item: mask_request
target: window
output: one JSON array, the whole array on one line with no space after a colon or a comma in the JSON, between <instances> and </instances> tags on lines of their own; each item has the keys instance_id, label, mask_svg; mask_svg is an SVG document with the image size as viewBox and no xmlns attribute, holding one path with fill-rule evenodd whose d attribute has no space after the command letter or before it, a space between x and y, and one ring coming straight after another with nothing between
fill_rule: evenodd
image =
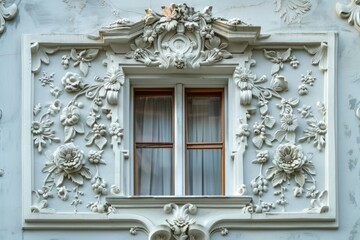
<instances>
[{"instance_id":1,"label":"window","mask_svg":"<svg viewBox=\"0 0 360 240\"><path fill-rule=\"evenodd\" d=\"M134 153L134 191L136 195L172 195L176 192L183 192L187 195L219 195L224 194L224 112L223 89L185 88L184 94L174 95L174 89L152 89L134 88ZM174 140L176 133L185 133L184 144L176 144ZM174 116L175 111L185 112L175 114L183 116L183 124L175 123ZM174 167L180 165L185 166L185 172L175 171ZM184 107L175 109L174 101L182 102ZM175 191L175 182L180 180L182 184L176 185L182 188ZM180 125L176 127L179 131L175 132L175 125ZM182 152L185 154L173 154L176 152Z\"/></svg>"}]
</instances>

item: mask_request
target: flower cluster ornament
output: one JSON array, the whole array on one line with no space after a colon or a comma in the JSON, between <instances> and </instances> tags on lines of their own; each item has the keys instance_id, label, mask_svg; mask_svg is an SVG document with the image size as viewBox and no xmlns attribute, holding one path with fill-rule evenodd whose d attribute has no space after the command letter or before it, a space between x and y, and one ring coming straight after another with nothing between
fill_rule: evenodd
<instances>
[{"instance_id":1,"label":"flower cluster ornament","mask_svg":"<svg viewBox=\"0 0 360 240\"><path fill-rule=\"evenodd\" d=\"M286 51L282 52L273 51L269 51L265 49L263 50L264 52L264 56L268 59L273 63L273 65L271 69L271 75L279 74L277 73L284 68L284 63L289 62L293 62L293 63L289 65L293 67L293 68L297 68L297 66L299 63L293 58L297 59L293 56L291 56L291 53L292 49L290 48L289 47ZM296 64L294 63L297 62Z\"/></svg>"},{"instance_id":2,"label":"flower cluster ornament","mask_svg":"<svg viewBox=\"0 0 360 240\"><path fill-rule=\"evenodd\" d=\"M38 152L42 152L43 149L46 145L46 140L50 143L55 142L60 142L59 138L55 136L55 131L51 130L51 126L55 123L48 118L45 119L40 121L33 121L31 127L31 131L33 135L33 139L34 145L37 148Z\"/></svg>"},{"instance_id":3,"label":"flower cluster ornament","mask_svg":"<svg viewBox=\"0 0 360 240\"><path fill-rule=\"evenodd\" d=\"M171 203L164 206L164 212L167 213L173 213L174 217L172 221L166 220L171 230L173 237L177 240L179 240L188 239L189 235L189 228L191 225L195 224L195 220L190 218L191 217L187 214L196 214L197 210L196 206L192 204L186 204L181 207L175 204Z\"/></svg>"},{"instance_id":4,"label":"flower cluster ornament","mask_svg":"<svg viewBox=\"0 0 360 240\"><path fill-rule=\"evenodd\" d=\"M47 152L47 156L49 161L45 163L45 167L41 171L46 172L55 176L53 177L57 177L56 186L60 187L65 179L68 178L73 182L78 185L83 185L84 178L91 179L91 174L89 170L85 165L83 161L84 157L84 152L72 143L68 143L58 147L54 153Z\"/></svg>"},{"instance_id":5,"label":"flower cluster ornament","mask_svg":"<svg viewBox=\"0 0 360 240\"><path fill-rule=\"evenodd\" d=\"M304 136L298 139L299 142L304 142L306 141L310 143L312 140L314 147L315 147L320 151L321 151L325 148L326 142L327 125L325 119L326 111L325 107L322 103L318 102L317 107L318 107L318 111L323 115L323 119L322 120L318 120L313 117L308 120L307 121L308 128L304 130Z\"/></svg>"},{"instance_id":6,"label":"flower cluster ornament","mask_svg":"<svg viewBox=\"0 0 360 240\"><path fill-rule=\"evenodd\" d=\"M226 50L227 43L222 42L221 38L215 34L212 24L215 20L212 16L212 7L205 8L203 12L199 12L190 7L185 4L171 4L167 7L163 6L161 14L156 13L149 9L146 10L146 15L144 19L145 25L143 30L143 34L136 38L134 42L131 46L132 51L127 54L127 58L130 58L147 65L157 65L161 68L167 69L173 67L178 69L191 68L198 68L201 64L208 65L232 57L231 53ZM234 25L243 25L241 21L231 23Z\"/></svg>"},{"instance_id":7,"label":"flower cluster ornament","mask_svg":"<svg viewBox=\"0 0 360 240\"><path fill-rule=\"evenodd\" d=\"M308 90L308 86L313 86L316 79L316 78L312 76L312 71L307 71L307 73L306 75L302 74L301 76L301 80L302 84L300 85L299 86L298 91L299 95L304 96L302 95L307 95L309 91Z\"/></svg>"},{"instance_id":8,"label":"flower cluster ornament","mask_svg":"<svg viewBox=\"0 0 360 240\"><path fill-rule=\"evenodd\" d=\"M253 144L259 149L263 146L264 142L267 146L272 146L272 143L273 139L270 134L266 133L266 130L265 125L255 122L253 129L254 136L252 140Z\"/></svg>"},{"instance_id":9,"label":"flower cluster ornament","mask_svg":"<svg viewBox=\"0 0 360 240\"><path fill-rule=\"evenodd\" d=\"M106 132L106 128L104 124L99 124L95 123L93 126L92 130L89 132L85 138L87 141L86 146L91 146L94 142L99 149L103 149L103 148L107 142L107 140L105 136L107 131Z\"/></svg>"},{"instance_id":10,"label":"flower cluster ornament","mask_svg":"<svg viewBox=\"0 0 360 240\"><path fill-rule=\"evenodd\" d=\"M275 152L273 163L274 165L268 168L266 172L266 178L272 181L273 186L276 187L281 185L285 182L293 178L299 188L303 188L305 184L306 175L315 175L315 168L311 161L310 162L300 146L292 143L287 143L285 144L280 144L277 148Z\"/></svg>"},{"instance_id":11,"label":"flower cluster ornament","mask_svg":"<svg viewBox=\"0 0 360 240\"><path fill-rule=\"evenodd\" d=\"M234 81L237 86L240 90L240 104L245 106L246 105L250 105L254 94L255 96L264 102L265 101L273 96L279 96L277 92L270 88L265 88L258 85L265 82L266 82L266 75L259 78L254 74L252 73L250 69L246 69L242 67L237 67L234 72Z\"/></svg>"},{"instance_id":12,"label":"flower cluster ornament","mask_svg":"<svg viewBox=\"0 0 360 240\"><path fill-rule=\"evenodd\" d=\"M81 73L85 76L87 76L89 69L91 66L91 61L95 59L99 52L99 49L89 49L81 50L79 53L76 49L72 48L71 51L70 56L71 58L74 62L73 66L75 67L79 66L80 70ZM65 61L63 65L67 65Z\"/></svg>"}]
</instances>

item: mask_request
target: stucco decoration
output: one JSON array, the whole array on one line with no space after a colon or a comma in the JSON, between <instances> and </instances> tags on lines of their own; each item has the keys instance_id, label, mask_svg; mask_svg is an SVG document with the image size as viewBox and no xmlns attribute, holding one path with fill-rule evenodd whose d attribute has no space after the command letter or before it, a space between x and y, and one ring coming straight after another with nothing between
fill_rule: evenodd
<instances>
[{"instance_id":1,"label":"stucco decoration","mask_svg":"<svg viewBox=\"0 0 360 240\"><path fill-rule=\"evenodd\" d=\"M6 20L10 20L14 18L16 16L17 12L17 6L14 2L12 5L5 7L5 0L1 0L3 1L0 1L0 34L1 34L5 31L6 27L5 26Z\"/></svg>"},{"instance_id":2,"label":"stucco decoration","mask_svg":"<svg viewBox=\"0 0 360 240\"><path fill-rule=\"evenodd\" d=\"M311 9L312 5L310 1L308 0L274 0L274 4L276 4L276 9L274 11L279 12L280 16L284 21L285 23L289 24L295 22L300 22L304 15L308 13Z\"/></svg>"},{"instance_id":3,"label":"stucco decoration","mask_svg":"<svg viewBox=\"0 0 360 240\"><path fill-rule=\"evenodd\" d=\"M360 31L360 1L358 0L350 0L350 2L346 5L339 3L336 4L336 12L338 16L342 18L347 19L349 25L354 26L356 30Z\"/></svg>"},{"instance_id":4,"label":"stucco decoration","mask_svg":"<svg viewBox=\"0 0 360 240\"><path fill-rule=\"evenodd\" d=\"M146 9L146 15L144 19L144 26L141 35L135 38L135 40L131 45L131 51L126 56L149 66L158 66L165 69L172 68L180 69L189 68L198 68L202 65L211 65L224 59L231 58L232 54L227 49L228 44L215 30L216 26L235 27L248 26L238 19L228 21L224 19L215 19L212 15L212 7L206 7L203 12L195 11L193 7L189 7L185 4L172 4L167 7L162 7L162 14L158 14L150 9ZM132 25L127 22L122 21L112 24L102 30L106 31L110 31L118 29L123 29Z\"/></svg>"},{"instance_id":5,"label":"stucco decoration","mask_svg":"<svg viewBox=\"0 0 360 240\"><path fill-rule=\"evenodd\" d=\"M248 25L237 19L213 18L211 6L200 12L184 4L171 4L159 14L147 9L145 19L135 22L121 19L101 29L97 37L82 35L24 35L23 56L23 138L22 146L24 179L32 179L23 183L25 225L30 227L57 227L56 221L62 219L64 227L73 223L77 226L93 221L101 228L109 227L110 222L121 228L133 226L132 235L138 230L145 231L151 239L207 239L214 231L225 236L231 226L262 227L271 222L281 222L281 226L302 227L312 226L315 221L323 226L336 225L336 183L334 179L334 116L333 101L335 38L335 34L289 34L283 33L262 38L259 26ZM179 129L187 128L182 122L183 104L182 100L184 87L223 88L225 92L224 104L226 108L224 120L224 196L185 196L186 171L183 167L185 147L179 144L174 147L174 196L135 196L136 175L133 125L134 121L133 88L163 87L174 88L174 132L177 144L186 138ZM72 221L75 211L77 220ZM163 207L166 212L159 211Z\"/></svg>"}]
</instances>

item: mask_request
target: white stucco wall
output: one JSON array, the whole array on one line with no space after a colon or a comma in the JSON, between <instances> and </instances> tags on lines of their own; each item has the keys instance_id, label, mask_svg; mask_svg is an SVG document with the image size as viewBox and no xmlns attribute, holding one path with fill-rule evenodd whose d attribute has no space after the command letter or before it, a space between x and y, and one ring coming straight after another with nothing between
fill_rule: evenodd
<instances>
[{"instance_id":1,"label":"white stucco wall","mask_svg":"<svg viewBox=\"0 0 360 240\"><path fill-rule=\"evenodd\" d=\"M6 31L0 36L0 107L2 114L0 121L0 169L4 169L4 175L0 177L0 240L24 239L29 240L102 239L146 239L145 235L141 233L135 236L130 235L128 230L106 231L69 231L39 231L35 230L23 231L21 227L21 154L20 150L21 112L20 98L21 88L21 55L20 50L22 33L80 33L89 34L96 33L99 28L117 19L113 14L113 8L118 9L118 15L136 21L144 16L144 9L149 8L159 11L161 5L169 5L169 1L150 1L70 0L25 0L15 2L18 6L18 13L15 19L6 22ZM343 20L336 16L335 7L337 1L312 0L312 10L302 19L301 23L285 24L275 12L275 6L272 1L260 0L251 0L235 1L231 0L213 1L203 1L184 1L199 10L208 5L214 6L213 15L228 18L239 18L245 22L262 27L262 33L287 32L335 31L339 33L338 46L338 60L337 95L333 97L337 98L337 136L338 140L337 153L339 180L338 196L339 200L339 228L335 230L254 230L230 231L228 236L224 237L217 235L212 236L221 239L286 239L291 240L346 239L353 240L360 239L360 166L358 159L360 155L360 120L356 118L354 110L349 108L349 99L354 98L360 99L360 73L359 69L360 49L360 33L350 26ZM7 5L13 2L9 0ZM346 0L340 2L346 4Z\"/></svg>"}]
</instances>

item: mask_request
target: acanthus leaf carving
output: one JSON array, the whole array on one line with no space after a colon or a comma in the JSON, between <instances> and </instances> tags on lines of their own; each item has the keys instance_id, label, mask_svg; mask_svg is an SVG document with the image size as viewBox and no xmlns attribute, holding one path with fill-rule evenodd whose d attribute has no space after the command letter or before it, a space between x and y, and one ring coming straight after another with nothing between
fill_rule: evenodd
<instances>
[{"instance_id":1,"label":"acanthus leaf carving","mask_svg":"<svg viewBox=\"0 0 360 240\"><path fill-rule=\"evenodd\" d=\"M310 11L312 6L311 2L308 0L273 0L276 5L276 9L275 11L280 13L280 17L283 19L286 24L289 24L296 21L299 22L301 21L302 17Z\"/></svg>"},{"instance_id":2,"label":"acanthus leaf carving","mask_svg":"<svg viewBox=\"0 0 360 240\"><path fill-rule=\"evenodd\" d=\"M344 19L347 19L349 25L354 26L356 30L360 31L360 1L358 0L351 0L349 1L351 2L346 5L339 3L336 4L336 12L338 16Z\"/></svg>"},{"instance_id":3,"label":"acanthus leaf carving","mask_svg":"<svg viewBox=\"0 0 360 240\"><path fill-rule=\"evenodd\" d=\"M6 20L10 20L14 18L16 15L18 8L17 10L17 5L14 3L11 5L7 7L5 7L5 1L0 1L0 34L4 32L5 30L5 24Z\"/></svg>"},{"instance_id":4,"label":"acanthus leaf carving","mask_svg":"<svg viewBox=\"0 0 360 240\"><path fill-rule=\"evenodd\" d=\"M41 46L38 42L35 42L31 44L31 48L32 58L31 64L32 64L31 68L32 72L36 73L40 70L41 64L42 63L47 64L47 66L50 62L50 59L48 55L49 54L53 54L59 50L59 47L55 48L49 48Z\"/></svg>"},{"instance_id":5,"label":"acanthus leaf carving","mask_svg":"<svg viewBox=\"0 0 360 240\"><path fill-rule=\"evenodd\" d=\"M202 13L198 12L184 4L172 4L167 7L162 7L162 14L156 13L149 9L146 10L145 24L142 35L138 36L130 46L132 51L127 54L127 57L143 63L148 66L157 65L161 68L167 69L173 67L178 69L191 68L199 68L201 64L208 65L232 57L232 54L226 50L227 43L221 41L220 37L216 36L212 24L215 21L212 16L212 7L207 7ZM231 21L226 24L233 25L244 24L240 21Z\"/></svg>"},{"instance_id":6,"label":"acanthus leaf carving","mask_svg":"<svg viewBox=\"0 0 360 240\"><path fill-rule=\"evenodd\" d=\"M313 56L311 60L313 65L318 65L320 70L325 71L327 70L327 58L328 46L327 42L322 42L319 47L311 48L304 46L304 47L309 54Z\"/></svg>"}]
</instances>

